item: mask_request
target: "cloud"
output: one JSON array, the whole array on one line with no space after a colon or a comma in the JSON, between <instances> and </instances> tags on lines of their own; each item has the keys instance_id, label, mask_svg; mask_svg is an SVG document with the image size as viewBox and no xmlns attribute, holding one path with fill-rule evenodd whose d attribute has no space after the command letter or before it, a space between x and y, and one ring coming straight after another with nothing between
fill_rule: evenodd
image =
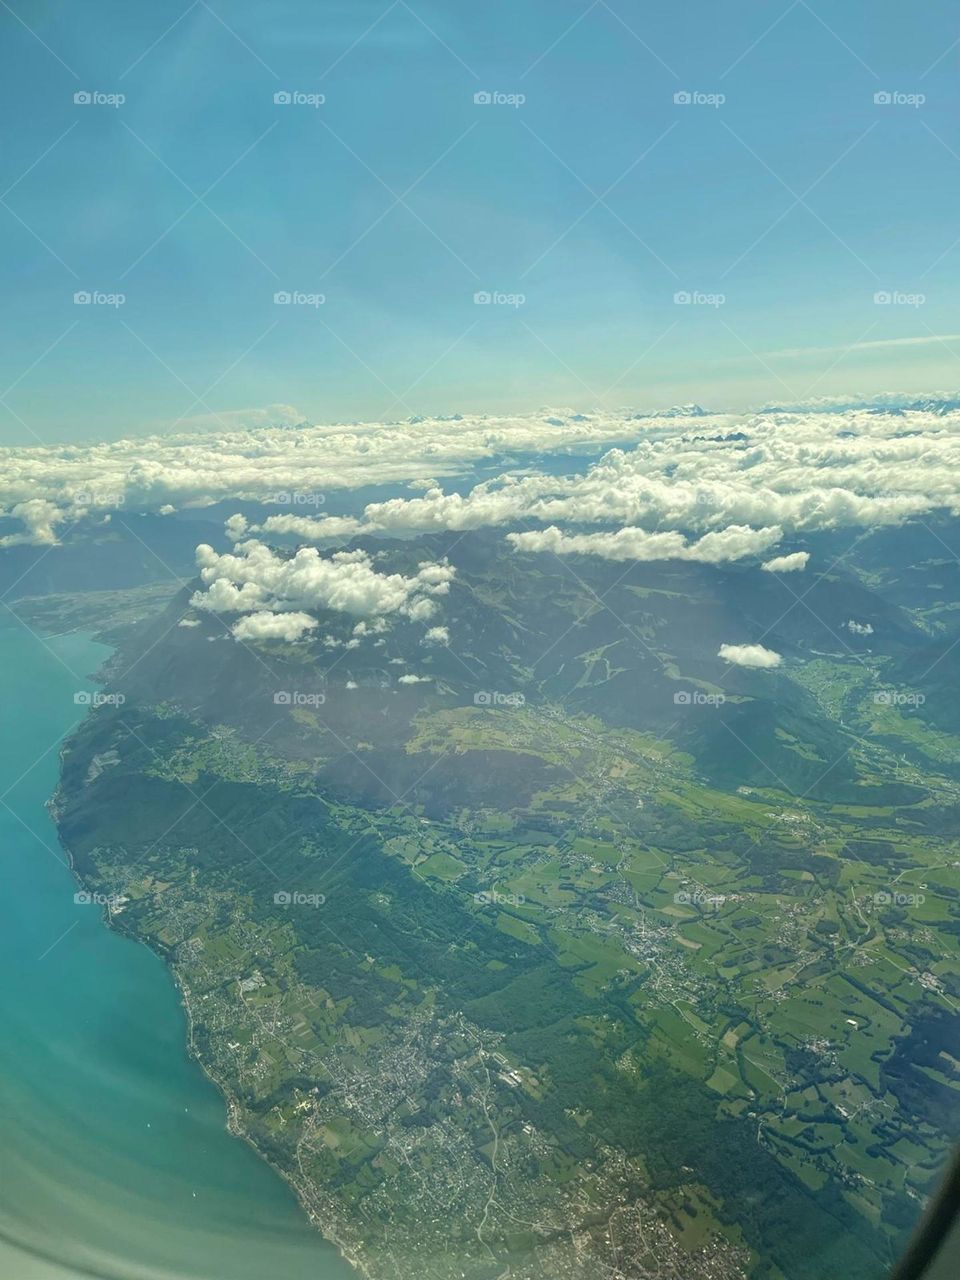
<instances>
[{"instance_id":1,"label":"cloud","mask_svg":"<svg viewBox=\"0 0 960 1280\"><path fill-rule=\"evenodd\" d=\"M522 487L511 480L480 483L467 496L456 493L444 494L439 487L429 489L422 497L410 499L399 498L368 505L364 511L367 527L380 531L433 530L447 530L464 531L501 523L524 513L525 505L533 495L533 486ZM543 479L535 472L535 480Z\"/></svg>"},{"instance_id":2,"label":"cloud","mask_svg":"<svg viewBox=\"0 0 960 1280\"><path fill-rule=\"evenodd\" d=\"M288 515L269 516L261 525L254 526L254 530L260 532L296 536L306 541L319 541L346 536L368 531L368 527L361 521L351 517L323 517L317 518Z\"/></svg>"},{"instance_id":3,"label":"cloud","mask_svg":"<svg viewBox=\"0 0 960 1280\"><path fill-rule=\"evenodd\" d=\"M398 678L398 684L405 685L409 685L421 683L427 683L431 682L432 677L412 674L404 674Z\"/></svg>"},{"instance_id":4,"label":"cloud","mask_svg":"<svg viewBox=\"0 0 960 1280\"><path fill-rule=\"evenodd\" d=\"M241 514L234 514L225 521L224 527L226 535L232 542L236 542L240 540L248 530L249 525L246 517Z\"/></svg>"},{"instance_id":5,"label":"cloud","mask_svg":"<svg viewBox=\"0 0 960 1280\"><path fill-rule=\"evenodd\" d=\"M631 450L613 449L582 474L557 476L541 472L484 482L465 495L432 490L422 496L367 505L364 514L370 531L463 530L534 520L545 525L583 524L634 526L649 532L711 533L735 526L802 531L857 525L894 524L937 507L960 506L960 415L905 415L913 433L906 432L904 415L876 417L866 412L847 415L759 415L742 424L736 433L720 432L719 424L701 418L697 432L654 433Z\"/></svg>"},{"instance_id":6,"label":"cloud","mask_svg":"<svg viewBox=\"0 0 960 1280\"><path fill-rule=\"evenodd\" d=\"M854 391L842 395L816 396L768 403L759 412L835 412L865 409L893 410L902 409L922 409L930 405L942 405L956 403L957 391L927 390L928 391L867 393Z\"/></svg>"},{"instance_id":7,"label":"cloud","mask_svg":"<svg viewBox=\"0 0 960 1280\"><path fill-rule=\"evenodd\" d=\"M836 411L766 411L760 414L659 417L629 413L541 413L511 418L435 418L403 423L253 428L240 432L133 439L82 447L0 449L0 513L17 517L23 527L1 541L51 544L64 521L104 515L116 505L132 511L180 510L228 500L268 502L279 493L321 493L379 484L406 484L437 476L424 491L367 505L361 516L270 515L251 529L231 521L230 537L286 535L310 544L367 532L389 534L500 528L518 550L601 555L613 559L685 558L714 564L759 556L785 573L788 557L771 556L779 540L821 530L891 526L938 511L960 512L960 411L946 403L918 401L913 409L879 404ZM615 441L620 444L576 469L529 465L531 457L596 449ZM494 459L503 461L504 473L463 493L443 491L444 483ZM428 599L416 605L425 621L431 611Z\"/></svg>"},{"instance_id":8,"label":"cloud","mask_svg":"<svg viewBox=\"0 0 960 1280\"><path fill-rule=\"evenodd\" d=\"M56 526L66 519L65 514L53 503L44 499L34 498L16 504L9 513L12 517L22 522L24 528L23 532L10 534L0 538L0 548L20 545L43 546L51 546L57 543Z\"/></svg>"},{"instance_id":9,"label":"cloud","mask_svg":"<svg viewBox=\"0 0 960 1280\"><path fill-rule=\"evenodd\" d=\"M960 335L943 335L930 334L918 336L892 338L858 342L833 346L791 348L758 353L765 358L800 358L808 356L869 350L932 345L960 341ZM737 361L757 358L750 355L733 357Z\"/></svg>"},{"instance_id":10,"label":"cloud","mask_svg":"<svg viewBox=\"0 0 960 1280\"><path fill-rule=\"evenodd\" d=\"M753 530L744 526L732 526L722 531L708 534L691 543L679 532L649 533L633 526L610 533L565 534L554 525L545 530L508 534L507 538L518 551L548 551L558 555L589 554L612 560L631 561L681 560L717 564L761 553L779 540L782 532L779 528Z\"/></svg>"},{"instance_id":11,"label":"cloud","mask_svg":"<svg viewBox=\"0 0 960 1280\"><path fill-rule=\"evenodd\" d=\"M438 625L428 629L423 638L422 643L426 645L444 645L449 644L450 638L450 633L448 627Z\"/></svg>"},{"instance_id":12,"label":"cloud","mask_svg":"<svg viewBox=\"0 0 960 1280\"><path fill-rule=\"evenodd\" d=\"M681 558L717 563L761 554L789 535L848 527L892 526L937 510L960 512L960 411L932 402L928 407L905 410L853 409L843 413L773 412L743 416L739 421L720 415L674 421L646 420L644 433L632 448L614 448L580 473L555 475L546 470L505 474L477 485L469 493L445 493L438 485L419 496L369 504L363 513L367 530L391 533L504 527L517 550L589 553L617 559ZM801 568L805 552L773 559L779 573ZM543 527L518 531L519 522Z\"/></svg>"},{"instance_id":13,"label":"cloud","mask_svg":"<svg viewBox=\"0 0 960 1280\"><path fill-rule=\"evenodd\" d=\"M874 627L869 623L862 624L856 621L851 619L846 624L848 630L853 634L861 636L866 636L874 634Z\"/></svg>"},{"instance_id":14,"label":"cloud","mask_svg":"<svg viewBox=\"0 0 960 1280\"><path fill-rule=\"evenodd\" d=\"M232 634L241 641L281 640L291 642L298 640L309 630L317 626L317 621L303 612L277 613L266 611L261 611L243 617L232 627Z\"/></svg>"},{"instance_id":15,"label":"cloud","mask_svg":"<svg viewBox=\"0 0 960 1280\"><path fill-rule=\"evenodd\" d=\"M295 407L281 405L198 417L181 423L167 433L85 445L12 447L0 449L0 514L12 515L19 506L37 499L54 504L63 520L88 512L105 512L124 505L128 510L170 513L230 500L268 502L279 493L325 493L376 484L420 483L426 477L463 476L480 462L638 439L655 426L674 432L683 419L669 421L607 412L556 415L544 412L500 418L478 415L429 418L409 422L312 425L300 421Z\"/></svg>"},{"instance_id":16,"label":"cloud","mask_svg":"<svg viewBox=\"0 0 960 1280\"><path fill-rule=\"evenodd\" d=\"M781 655L758 644L721 644L718 655L722 659L732 664L748 668L765 669L770 669L778 667L782 660Z\"/></svg>"},{"instance_id":17,"label":"cloud","mask_svg":"<svg viewBox=\"0 0 960 1280\"><path fill-rule=\"evenodd\" d=\"M763 570L774 573L784 573L800 571L805 569L810 557L809 553L803 551L776 557L760 565Z\"/></svg>"},{"instance_id":18,"label":"cloud","mask_svg":"<svg viewBox=\"0 0 960 1280\"><path fill-rule=\"evenodd\" d=\"M436 598L446 594L456 571L445 563L421 562L415 574L378 573L370 556L364 551L340 551L324 559L315 547L302 547L292 556L283 555L254 538L237 544L232 553L220 554L204 543L197 548L197 562L203 587L192 596L191 606L212 613L249 615L233 626L233 634L242 639L271 638L296 638L317 621L307 610L334 610L359 619L351 645L359 644L362 635L382 629L380 623L386 615L399 615L414 621L427 621L437 610ZM286 634L295 628L283 619L299 619L297 635Z\"/></svg>"}]
</instances>

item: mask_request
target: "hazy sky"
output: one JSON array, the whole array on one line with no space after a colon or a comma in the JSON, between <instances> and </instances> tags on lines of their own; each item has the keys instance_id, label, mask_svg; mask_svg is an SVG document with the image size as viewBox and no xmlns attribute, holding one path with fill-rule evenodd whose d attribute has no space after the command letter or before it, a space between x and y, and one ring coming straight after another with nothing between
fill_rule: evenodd
<instances>
[{"instance_id":1,"label":"hazy sky","mask_svg":"<svg viewBox=\"0 0 960 1280\"><path fill-rule=\"evenodd\" d=\"M722 409L845 391L918 390L959 386L960 17L951 3L672 0L656 4L578 0L273 0L13 1L0 7L3 146L0 168L4 340L0 347L0 442L60 441L152 430L181 419L284 403L316 421L558 406L651 408L689 398ZM75 304L75 292L126 298ZM278 292L326 298L276 304ZM326 100L274 102L276 93ZM475 293L502 295L484 306Z\"/></svg>"}]
</instances>

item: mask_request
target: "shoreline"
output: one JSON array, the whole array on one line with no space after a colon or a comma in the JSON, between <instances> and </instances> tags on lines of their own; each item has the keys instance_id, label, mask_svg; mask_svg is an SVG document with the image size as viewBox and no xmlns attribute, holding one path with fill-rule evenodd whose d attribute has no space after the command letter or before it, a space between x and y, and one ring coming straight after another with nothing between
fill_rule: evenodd
<instances>
[{"instance_id":1,"label":"shoreline","mask_svg":"<svg viewBox=\"0 0 960 1280\"><path fill-rule=\"evenodd\" d=\"M355 1253L328 1225L321 1222L316 1212L308 1203L304 1192L294 1177L271 1160L259 1147L242 1123L242 1108L233 1093L202 1058L194 1043L194 1017L186 987L180 977L177 966L147 941L132 931L116 924L108 906L100 911L102 925L116 934L144 947L159 960L177 992L180 1005L184 1012L187 1032L183 1047L187 1058L194 1061L222 1098L226 1109L225 1130L232 1136L245 1142L263 1162L292 1190L299 1207L311 1226L363 1280L375 1280L366 1260ZM66 857L68 870L81 890L90 890L78 869L72 852L61 833L60 816L63 810L63 767L65 754L84 717L80 718L60 743L57 754L57 780L53 791L44 804L55 829L58 843ZM116 656L116 646L108 645L110 652L91 679L100 683Z\"/></svg>"},{"instance_id":2,"label":"shoreline","mask_svg":"<svg viewBox=\"0 0 960 1280\"><path fill-rule=\"evenodd\" d=\"M187 990L180 976L177 966L147 941L132 931L116 925L109 908L102 908L100 914L102 925L116 934L144 947L159 960L177 992L180 1005L184 1012L187 1032L183 1045L186 1056L197 1065L222 1098L226 1109L225 1130L233 1137L246 1143L261 1162L268 1166L293 1192L299 1207L312 1227L363 1280L376 1280L367 1260L355 1253L329 1225L321 1221L317 1213L309 1204L297 1179L270 1159L260 1148L242 1123L242 1108L236 1097L199 1053L194 1041L194 1017ZM61 744L58 754L58 784L45 804L56 829L58 842L66 855L68 868L79 888L89 891L89 887L78 869L72 852L61 835L59 820L63 755L68 742L68 738Z\"/></svg>"},{"instance_id":3,"label":"shoreline","mask_svg":"<svg viewBox=\"0 0 960 1280\"><path fill-rule=\"evenodd\" d=\"M320 1221L316 1212L308 1205L296 1179L263 1153L242 1123L242 1108L234 1095L201 1056L194 1043L193 1031L194 1021L187 991L179 976L176 966L158 956L171 976L180 997L180 1002L186 1016L188 1036L184 1047L187 1054L196 1063L218 1091L225 1103L227 1115L225 1128L233 1136L245 1142L256 1154L260 1160L271 1168L293 1191L301 1208L311 1225L340 1255L343 1260L367 1280L375 1280L366 1260L351 1253L344 1241ZM158 954L150 944L140 940L154 954ZM108 920L107 927L114 927Z\"/></svg>"}]
</instances>

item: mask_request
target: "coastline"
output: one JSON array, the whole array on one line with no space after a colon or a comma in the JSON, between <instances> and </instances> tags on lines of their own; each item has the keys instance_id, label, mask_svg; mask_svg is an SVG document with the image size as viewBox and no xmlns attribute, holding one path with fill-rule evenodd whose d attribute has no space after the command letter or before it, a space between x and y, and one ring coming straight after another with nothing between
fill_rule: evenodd
<instances>
[{"instance_id":1,"label":"coastline","mask_svg":"<svg viewBox=\"0 0 960 1280\"><path fill-rule=\"evenodd\" d=\"M81 888L103 890L110 870L71 822L75 804L86 800L84 746L95 726L76 690L104 689L96 675L109 651L83 630L41 641L17 625L0 629L5 676L4 700L11 731L5 738L0 769L9 792L3 826L6 880L1 950L8 977L2 1003L7 1039L3 1077L4 1134L0 1275L20 1277L35 1265L67 1280L73 1275L244 1280L279 1274L292 1280L348 1280L357 1273L317 1230L293 1189L227 1129L223 1094L185 1051L181 1000L153 947L128 947L127 940L150 941L132 917L115 916L112 929ZM256 1132L254 1115L239 1118Z\"/></svg>"},{"instance_id":2,"label":"coastline","mask_svg":"<svg viewBox=\"0 0 960 1280\"><path fill-rule=\"evenodd\" d=\"M264 1153L242 1123L243 1109L232 1091L200 1054L194 1039L194 1017L187 988L176 965L147 940L120 924L108 908L102 908L100 913L102 926L145 948L159 959L177 992L186 1019L186 1035L183 1045L187 1057L194 1061L222 1098L226 1109L225 1129L230 1135L243 1141L253 1150L257 1157L290 1187L304 1216L318 1233L363 1280L377 1280L368 1261L351 1248L310 1205L304 1188L292 1174L278 1165ZM55 790L45 803L57 832L58 842L65 854L70 872L80 889L89 891L90 887L79 872L72 852L62 835L59 819L61 811L62 784L61 780L63 756L69 742L68 736L58 751L58 781Z\"/></svg>"},{"instance_id":3,"label":"coastline","mask_svg":"<svg viewBox=\"0 0 960 1280\"><path fill-rule=\"evenodd\" d=\"M108 907L104 907L100 913L103 926L145 948L159 959L175 988L186 1019L186 1036L183 1045L187 1057L195 1062L223 1099L226 1109L225 1129L230 1135L243 1141L253 1150L257 1157L290 1187L301 1210L313 1229L338 1252L341 1258L365 1280L376 1280L367 1261L348 1245L328 1223L322 1221L308 1200L305 1190L293 1175L279 1166L262 1151L243 1123L241 1105L229 1087L203 1058L196 1047L194 1037L194 1018L187 987L174 963L146 939L119 923ZM57 840L65 855L70 873L81 890L91 890L78 869L71 849L63 837L60 820L63 809L63 767L65 755L82 719L63 739L57 753L57 783L45 806L57 833ZM98 669L90 675L92 681L103 683L117 655L116 646L110 645L110 651Z\"/></svg>"},{"instance_id":4,"label":"coastline","mask_svg":"<svg viewBox=\"0 0 960 1280\"><path fill-rule=\"evenodd\" d=\"M376 1280L365 1259L351 1252L347 1244L326 1224L321 1222L315 1210L311 1208L297 1179L270 1159L259 1147L242 1123L243 1110L233 1093L204 1060L195 1046L193 1033L194 1021L188 993L176 967L160 956L177 988L187 1021L187 1035L185 1049L189 1057L195 1061L223 1098L226 1106L227 1116L225 1127L231 1135L244 1141L251 1147L260 1159L291 1187L304 1214L319 1234L339 1252L340 1256L366 1280ZM138 939L155 954L159 954L144 940ZM108 919L106 927L114 927Z\"/></svg>"}]
</instances>

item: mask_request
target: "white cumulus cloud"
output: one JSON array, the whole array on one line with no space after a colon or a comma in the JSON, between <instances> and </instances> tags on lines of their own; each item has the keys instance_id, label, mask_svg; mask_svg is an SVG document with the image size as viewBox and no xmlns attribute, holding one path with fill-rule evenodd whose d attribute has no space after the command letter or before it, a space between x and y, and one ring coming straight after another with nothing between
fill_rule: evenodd
<instances>
[{"instance_id":1,"label":"white cumulus cloud","mask_svg":"<svg viewBox=\"0 0 960 1280\"><path fill-rule=\"evenodd\" d=\"M298 640L308 631L317 626L317 621L304 612L275 613L267 610L245 615L232 627L232 634L240 641L282 640L292 642Z\"/></svg>"},{"instance_id":2,"label":"white cumulus cloud","mask_svg":"<svg viewBox=\"0 0 960 1280\"><path fill-rule=\"evenodd\" d=\"M810 557L809 553L801 551L772 558L761 565L763 570L774 573L784 573L801 571L805 569Z\"/></svg>"},{"instance_id":3,"label":"white cumulus cloud","mask_svg":"<svg viewBox=\"0 0 960 1280\"><path fill-rule=\"evenodd\" d=\"M53 502L39 498L33 498L14 505L9 514L23 524L23 531L12 533L0 538L0 548L21 545L32 545L36 546L55 545L57 541L56 526L66 519L65 513Z\"/></svg>"},{"instance_id":4,"label":"white cumulus cloud","mask_svg":"<svg viewBox=\"0 0 960 1280\"><path fill-rule=\"evenodd\" d=\"M762 553L777 542L782 534L780 529L751 529L745 526L732 526L724 530L707 534L692 543L680 532L651 533L635 527L623 528L614 532L567 534L554 525L544 530L507 534L508 539L518 551L548 551L558 555L589 554L612 560L632 561L681 560L718 564Z\"/></svg>"},{"instance_id":5,"label":"white cumulus cloud","mask_svg":"<svg viewBox=\"0 0 960 1280\"><path fill-rule=\"evenodd\" d=\"M748 668L769 669L778 667L781 663L782 659L781 655L759 644L726 644L721 644L718 654L719 657L732 664Z\"/></svg>"},{"instance_id":6,"label":"white cumulus cloud","mask_svg":"<svg viewBox=\"0 0 960 1280\"><path fill-rule=\"evenodd\" d=\"M383 617L397 614L415 621L427 621L437 610L436 598L447 593L455 572L448 564L422 562L414 575L378 572L371 557L363 551L337 552L325 559L315 547L302 547L292 556L285 556L254 538L237 544L231 553L221 554L205 543L196 548L202 586L190 600L194 607L208 612L246 615L232 629L237 638L295 638L317 622L308 610L335 610L360 619L349 647L359 645L361 636L380 630ZM299 619L297 636L286 635L294 626L282 620L291 617Z\"/></svg>"},{"instance_id":7,"label":"white cumulus cloud","mask_svg":"<svg viewBox=\"0 0 960 1280\"><path fill-rule=\"evenodd\" d=\"M245 535L249 527L248 520L241 514L234 514L225 521L224 527L226 535L232 542L237 542Z\"/></svg>"},{"instance_id":8,"label":"white cumulus cloud","mask_svg":"<svg viewBox=\"0 0 960 1280\"><path fill-rule=\"evenodd\" d=\"M305 541L320 541L368 531L368 526L361 521L351 517L322 517L318 518L289 515L277 515L268 517L261 525L255 527L258 532L297 536Z\"/></svg>"}]
</instances>

